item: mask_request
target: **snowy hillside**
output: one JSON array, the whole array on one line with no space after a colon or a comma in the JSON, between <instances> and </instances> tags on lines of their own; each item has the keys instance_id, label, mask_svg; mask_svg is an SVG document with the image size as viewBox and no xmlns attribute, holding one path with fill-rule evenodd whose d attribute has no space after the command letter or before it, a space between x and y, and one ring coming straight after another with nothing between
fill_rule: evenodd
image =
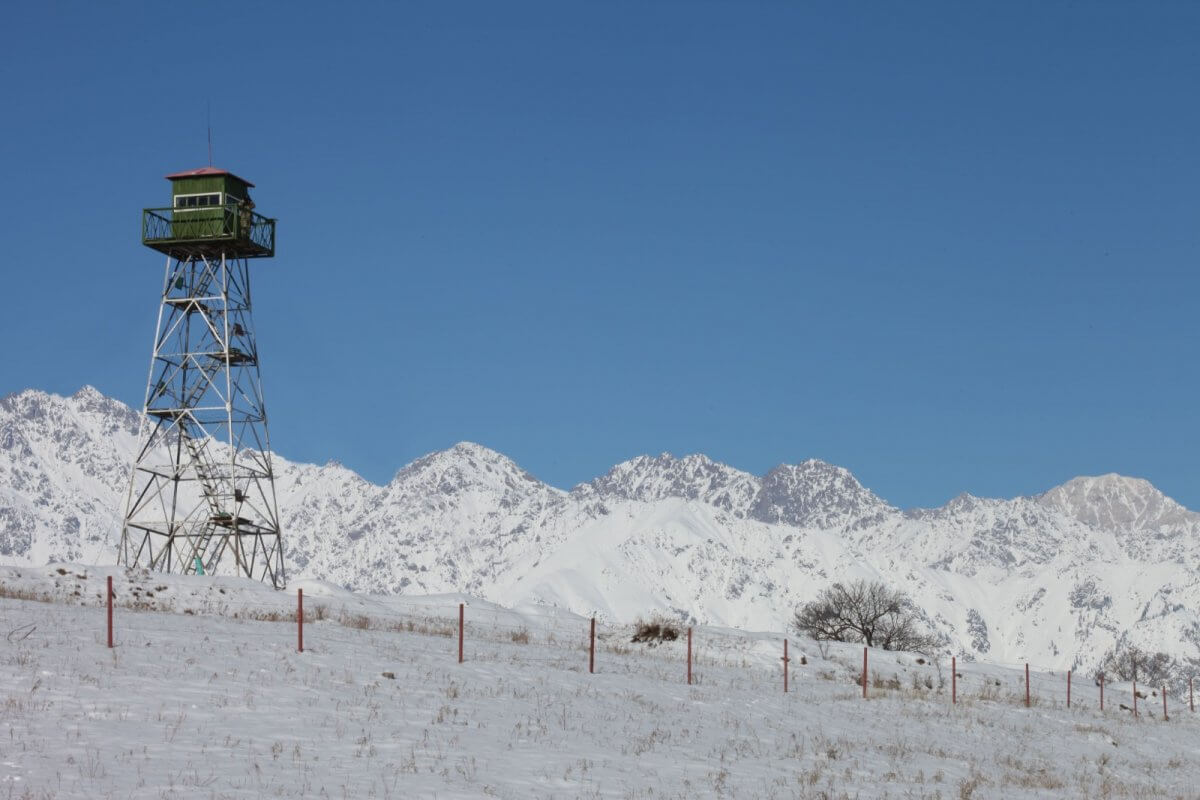
<instances>
[{"instance_id":1,"label":"snowy hillside","mask_svg":"<svg viewBox=\"0 0 1200 800\"><path fill-rule=\"evenodd\" d=\"M290 576L317 579L361 592L419 594L464 592L512 607L541 602L617 623L657 610L706 624L782 631L794 607L835 579L879 576L910 593L950 652L1009 664L1028 660L1047 667L1089 667L1119 638L1187 659L1200 658L1200 580L1190 567L1200 561L1200 518L1141 480L1112 475L1077 479L1037 496L1000 500L961 495L939 509L898 510L865 488L847 470L815 460L777 467L760 478L698 455L637 457L568 492L542 483L504 456L466 442L416 460L381 487L336 464L317 466L275 460ZM0 400L0 563L36 566L55 560L112 564L137 415L87 387L69 399L30 390Z\"/></svg>"},{"instance_id":2,"label":"snowy hillside","mask_svg":"<svg viewBox=\"0 0 1200 800\"><path fill-rule=\"evenodd\" d=\"M71 565L32 568L0 568L0 623L8 638L0 653L0 693L8 735L0 738L0 793L12 798L479 798L929 798L1193 797L1200 725L1185 696L1168 695L1168 720L1157 687L1142 687L1138 718L1132 716L1132 685L1111 683L1102 712L1098 687L1076 675L1069 709L1064 672L1033 671L1027 708L1024 670L960 662L952 704L949 660L871 651L867 700L860 687L862 648L791 640L788 693L783 693L780 637L705 627L694 630L694 684L687 685L685 641L633 644L628 626L600 626L594 674L588 673L587 620L543 609L511 610L464 596L364 596L305 580L305 652L297 652L293 595L237 578L184 577ZM106 576L115 578L115 648L107 648L102 595ZM457 606L466 602L464 663L457 660Z\"/></svg>"}]
</instances>

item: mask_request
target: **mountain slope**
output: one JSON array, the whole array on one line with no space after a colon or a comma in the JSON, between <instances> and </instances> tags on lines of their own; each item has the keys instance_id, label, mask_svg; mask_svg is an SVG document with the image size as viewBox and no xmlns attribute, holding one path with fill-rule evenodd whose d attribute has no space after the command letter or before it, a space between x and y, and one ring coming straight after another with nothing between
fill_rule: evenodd
<instances>
[{"instance_id":1,"label":"mountain slope","mask_svg":"<svg viewBox=\"0 0 1200 800\"><path fill-rule=\"evenodd\" d=\"M843 468L813 460L777 467L760 478L699 455L638 457L566 492L541 482L504 456L477 444L461 443L406 465L382 487L337 464L309 465L274 459L289 574L326 580L359 591L414 594L464 591L512 606L542 602L620 622L658 611L705 623L768 630L786 627L792 610L832 581L860 577L884 579L909 593L948 649L973 657L1065 667L1090 664L1121 637L1186 657L1200 657L1200 583L1189 567L1200 559L1200 518L1141 480L1112 475L1075 479L1037 496L1000 500L961 495L940 508L899 511L872 493ZM113 562L138 415L87 387L69 398L29 390L0 400L0 562L18 565L54 561Z\"/></svg>"}]
</instances>

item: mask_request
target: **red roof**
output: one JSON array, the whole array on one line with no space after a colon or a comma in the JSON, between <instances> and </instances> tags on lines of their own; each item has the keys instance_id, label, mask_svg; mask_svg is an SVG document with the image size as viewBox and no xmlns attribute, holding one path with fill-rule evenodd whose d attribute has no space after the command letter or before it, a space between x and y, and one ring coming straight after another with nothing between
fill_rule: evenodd
<instances>
[{"instance_id":1,"label":"red roof","mask_svg":"<svg viewBox=\"0 0 1200 800\"><path fill-rule=\"evenodd\" d=\"M228 175L238 179L250 187L254 189L254 184L240 177L229 171L211 166L207 166L199 168L175 173L164 176L168 179L172 180L184 178L217 175Z\"/></svg>"}]
</instances>

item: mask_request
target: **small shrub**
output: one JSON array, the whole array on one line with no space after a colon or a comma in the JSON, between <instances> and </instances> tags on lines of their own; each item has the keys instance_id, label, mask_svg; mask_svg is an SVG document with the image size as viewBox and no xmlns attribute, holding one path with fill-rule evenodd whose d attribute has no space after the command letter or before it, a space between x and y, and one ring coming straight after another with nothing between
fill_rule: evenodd
<instances>
[{"instance_id":1,"label":"small shrub","mask_svg":"<svg viewBox=\"0 0 1200 800\"><path fill-rule=\"evenodd\" d=\"M652 645L668 641L676 641L679 637L679 631L675 624L661 618L654 618L648 621L638 620L635 624L635 630L631 641L635 643L646 643Z\"/></svg>"},{"instance_id":2,"label":"small shrub","mask_svg":"<svg viewBox=\"0 0 1200 800\"><path fill-rule=\"evenodd\" d=\"M528 644L530 640L530 635L528 630L521 628L523 629L512 631L510 633L511 641L520 644Z\"/></svg>"}]
</instances>

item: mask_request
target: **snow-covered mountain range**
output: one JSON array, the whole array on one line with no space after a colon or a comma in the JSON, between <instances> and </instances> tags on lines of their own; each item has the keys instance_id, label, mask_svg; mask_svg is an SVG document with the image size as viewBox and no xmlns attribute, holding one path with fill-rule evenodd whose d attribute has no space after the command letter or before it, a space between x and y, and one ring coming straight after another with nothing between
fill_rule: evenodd
<instances>
[{"instance_id":1,"label":"snow-covered mountain range","mask_svg":"<svg viewBox=\"0 0 1200 800\"><path fill-rule=\"evenodd\" d=\"M476 444L463 443L408 464L382 487L341 466L275 462L289 574L327 580L358 591L417 594L460 591L510 606L544 602L622 622L660 610L706 623L760 630L784 629L794 608L834 580L877 576L909 593L950 651L1006 664L1028 660L1047 667L1087 667L1120 638L1190 659L1200 657L1200 518L1143 480L1115 475L1077 478L1038 496L1001 500L960 495L939 509L898 510L871 492L843 468L815 460L777 467L760 478L698 455L637 457L567 492L539 481L503 455ZM87 386L69 398L29 390L0 399L0 564L42 564L52 561L113 563L138 414Z\"/></svg>"}]
</instances>

